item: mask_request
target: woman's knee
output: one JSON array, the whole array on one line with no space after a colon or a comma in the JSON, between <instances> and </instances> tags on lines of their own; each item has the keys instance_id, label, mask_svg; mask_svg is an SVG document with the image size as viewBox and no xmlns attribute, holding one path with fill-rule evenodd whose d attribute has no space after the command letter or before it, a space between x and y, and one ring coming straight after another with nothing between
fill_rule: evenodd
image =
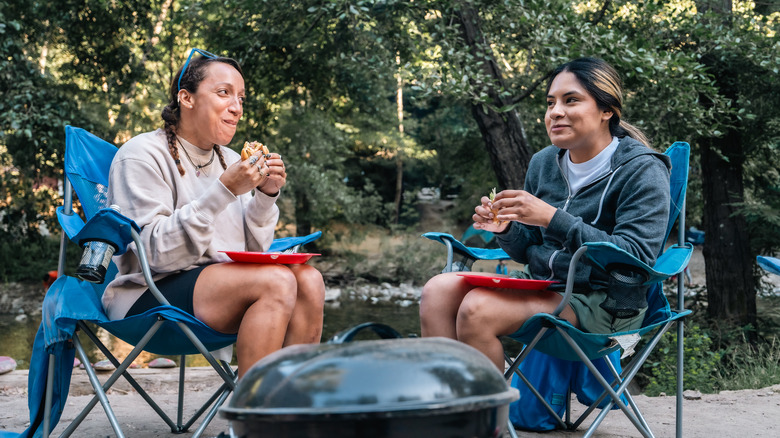
<instances>
[{"instance_id":1,"label":"woman's knee","mask_svg":"<svg viewBox=\"0 0 780 438\"><path fill-rule=\"evenodd\" d=\"M263 272L256 272L256 276L248 276L248 282L247 289L252 291L252 297L253 301L271 301L276 302L278 306L290 309L294 307L297 297L297 284L295 276L283 265L264 266Z\"/></svg>"},{"instance_id":2,"label":"woman's knee","mask_svg":"<svg viewBox=\"0 0 780 438\"><path fill-rule=\"evenodd\" d=\"M445 294L453 289L453 283L451 275L443 274L438 274L427 281L423 287L421 294L420 303L421 307L425 306L428 304L434 304L445 297Z\"/></svg>"},{"instance_id":3,"label":"woman's knee","mask_svg":"<svg viewBox=\"0 0 780 438\"><path fill-rule=\"evenodd\" d=\"M482 333L490 331L491 324L494 320L496 316L492 310L491 296L485 294L471 293L462 301L458 309L456 320L456 326L459 337L463 335L470 335L474 333Z\"/></svg>"},{"instance_id":4,"label":"woman's knee","mask_svg":"<svg viewBox=\"0 0 780 438\"><path fill-rule=\"evenodd\" d=\"M307 302L324 306L325 288L323 277L319 270L309 265L303 265L294 271L298 292L298 300L304 300Z\"/></svg>"}]
</instances>

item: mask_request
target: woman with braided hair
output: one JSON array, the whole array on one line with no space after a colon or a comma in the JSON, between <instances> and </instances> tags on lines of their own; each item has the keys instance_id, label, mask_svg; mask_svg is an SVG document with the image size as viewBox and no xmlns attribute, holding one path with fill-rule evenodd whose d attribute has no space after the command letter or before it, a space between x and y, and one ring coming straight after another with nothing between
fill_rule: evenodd
<instances>
[{"instance_id":1,"label":"woman with braided hair","mask_svg":"<svg viewBox=\"0 0 780 438\"><path fill-rule=\"evenodd\" d=\"M194 49L171 83L168 105L162 111L164 128L138 135L123 145L112 162L109 178L109 201L139 225L155 283L171 304L190 313L217 331L237 334L236 350L240 377L261 357L288 345L319 342L322 329L325 286L321 274L310 265L246 264L234 263L221 251L266 251L271 244L279 214L276 202L287 177L281 155L258 152L243 162L238 153L227 147L243 114L245 88L242 70L235 60ZM110 319L118 319L141 313L159 304L146 285L135 255L127 254L115 258L119 273L106 289L102 302ZM132 244L128 252L137 250Z\"/></svg>"}]
</instances>

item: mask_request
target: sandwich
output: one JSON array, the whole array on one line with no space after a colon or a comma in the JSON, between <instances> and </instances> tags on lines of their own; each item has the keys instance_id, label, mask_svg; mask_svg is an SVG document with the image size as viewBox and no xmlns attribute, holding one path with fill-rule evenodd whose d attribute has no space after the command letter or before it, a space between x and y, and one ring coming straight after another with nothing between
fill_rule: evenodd
<instances>
[{"instance_id":1,"label":"sandwich","mask_svg":"<svg viewBox=\"0 0 780 438\"><path fill-rule=\"evenodd\" d=\"M498 215L498 210L494 208L491 208L491 212L492 212L494 216L492 220L494 224L500 224L500 222L497 217ZM497 196L496 188L494 187L489 195L489 198L491 202L495 200L496 194Z\"/></svg>"},{"instance_id":2,"label":"sandwich","mask_svg":"<svg viewBox=\"0 0 780 438\"><path fill-rule=\"evenodd\" d=\"M266 146L259 142L255 141L246 141L241 151L241 159L246 160L256 152L261 151L263 155L269 154L269 150Z\"/></svg>"}]
</instances>

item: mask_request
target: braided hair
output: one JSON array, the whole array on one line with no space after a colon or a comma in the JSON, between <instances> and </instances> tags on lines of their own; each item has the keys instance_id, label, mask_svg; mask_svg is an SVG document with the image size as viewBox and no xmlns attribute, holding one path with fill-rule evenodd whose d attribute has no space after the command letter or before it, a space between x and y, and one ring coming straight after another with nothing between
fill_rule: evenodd
<instances>
[{"instance_id":1,"label":"braided hair","mask_svg":"<svg viewBox=\"0 0 780 438\"><path fill-rule=\"evenodd\" d=\"M169 91L169 102L163 109L161 114L164 124L163 128L168 144L168 148L181 176L186 173L181 163L177 144L177 130L181 115L178 96L179 90L179 76L183 74L180 68L172 81ZM199 85L206 77L206 67L213 62L222 62L235 68L243 78L243 73L238 62L230 58L220 57L216 58L198 57L191 60L181 79L181 89L186 89L192 93L196 92ZM213 147L224 170L227 168L220 146L215 144Z\"/></svg>"}]
</instances>

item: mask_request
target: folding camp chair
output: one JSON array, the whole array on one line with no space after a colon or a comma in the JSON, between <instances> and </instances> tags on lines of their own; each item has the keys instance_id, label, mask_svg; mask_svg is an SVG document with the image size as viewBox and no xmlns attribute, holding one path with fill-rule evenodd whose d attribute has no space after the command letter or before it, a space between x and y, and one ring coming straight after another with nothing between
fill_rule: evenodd
<instances>
[{"instance_id":1,"label":"folding camp chair","mask_svg":"<svg viewBox=\"0 0 780 438\"><path fill-rule=\"evenodd\" d=\"M553 408L535 388L530 389L562 428L574 430L596 409L601 407L601 411L583 436L590 438L612 407L617 405L645 438L653 436L647 423L626 389L663 335L674 324L691 312L684 309L684 290L683 271L689 262L693 247L685 241L685 196L687 183L690 148L686 142L675 142L666 152L673 164L670 178L671 206L666 233L667 240L676 222L678 229L678 243L662 251L652 268L611 243L602 242L586 243L574 253L570 265L564 297L560 305L550 314L537 314L509 337L524 344L522 351L514 359L505 353L508 365L505 375L509 379L514 373L527 384L531 384L519 367L533 350L566 360L583 362L604 392L575 422L569 421L571 410L571 397L567 397L565 419L560 417ZM594 265L606 270L616 263L630 265L646 274L648 308L641 329L611 334L596 334L582 332L557 316L569 302L573 289L574 271L584 254ZM676 410L676 435L682 437L683 325L678 323ZM480 252L464 246L448 235L440 233L426 233L425 237L444 242L448 249L448 268L455 265L449 253L454 252L467 259L480 259ZM640 338L650 338L620 374L607 357L622 348L626 356L631 355ZM662 281L677 275L678 311L672 311L662 289ZM614 379L609 383L593 362L602 358ZM509 429L510 436L516 436L511 423ZM601 403L607 397L608 403ZM499 257L494 253L489 254L494 257Z\"/></svg>"},{"instance_id":2,"label":"folding camp chair","mask_svg":"<svg viewBox=\"0 0 780 438\"><path fill-rule=\"evenodd\" d=\"M90 363L77 332L87 336L117 369L102 385L90 365L85 368L96 395L61 435L69 436L97 403L101 404L116 435L124 436L106 395L107 391L119 377L124 377L175 434L185 432L205 413L203 420L193 436L199 437L235 386L237 377L227 358L218 360L212 352L232 345L237 337L217 332L186 312L169 305L154 284L136 223L107 206L108 171L117 148L82 129L66 126L64 205L56 210L63 230L57 279L48 290L43 304L42 321L34 345L29 377L30 436L42 431L45 438L56 425L64 408L76 352L84 364ZM89 283L64 274L67 239L80 244L93 240L108 241L118 248L116 255L124 253L129 242L136 242L145 280L162 305L146 312L120 320L110 321L102 309L100 299L105 287L118 272L112 262L102 284ZM127 370L142 350L161 355L181 355L177 421L173 421L134 379ZM188 421L183 422L185 363L185 355L202 354L222 379L222 384L205 404L196 411ZM87 323L94 324L135 347L121 363L98 338ZM295 251L302 245L317 239L321 235L319 231L308 236L277 239L269 249L273 252ZM76 192L87 222L73 212L72 189Z\"/></svg>"},{"instance_id":3,"label":"folding camp chair","mask_svg":"<svg viewBox=\"0 0 780 438\"><path fill-rule=\"evenodd\" d=\"M766 256L757 256L757 261L758 265L768 272L776 275L780 275L780 259L772 257Z\"/></svg>"}]
</instances>

